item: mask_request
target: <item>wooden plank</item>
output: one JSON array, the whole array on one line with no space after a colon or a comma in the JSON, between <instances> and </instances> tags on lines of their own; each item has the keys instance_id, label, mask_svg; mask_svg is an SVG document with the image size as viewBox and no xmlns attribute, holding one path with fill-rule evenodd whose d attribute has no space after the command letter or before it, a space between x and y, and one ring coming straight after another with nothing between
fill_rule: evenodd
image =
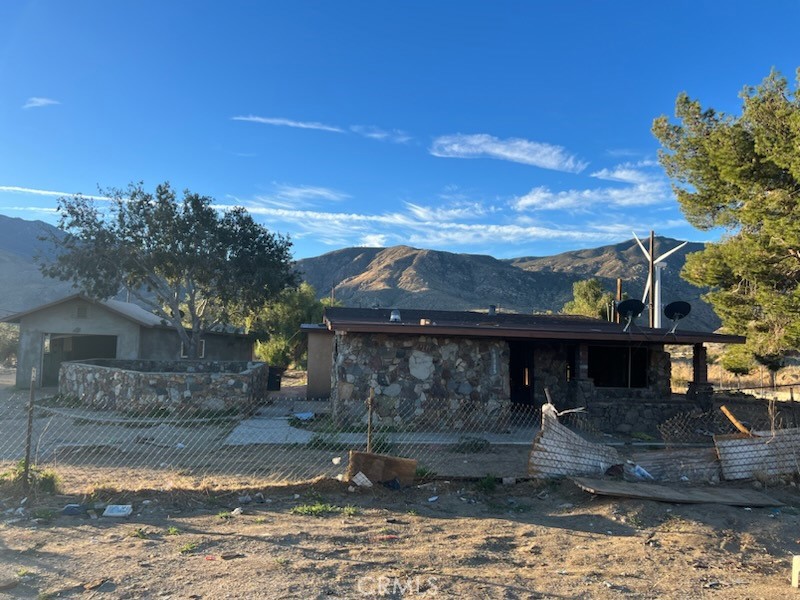
<instances>
[{"instance_id":1,"label":"wooden plank","mask_svg":"<svg viewBox=\"0 0 800 600\"><path fill-rule=\"evenodd\" d=\"M416 472L417 460L357 451L349 451L349 462L346 477L347 481L351 481L358 472L363 472L374 485L396 479L404 486L409 486L413 484Z\"/></svg>"},{"instance_id":2,"label":"wooden plank","mask_svg":"<svg viewBox=\"0 0 800 600\"><path fill-rule=\"evenodd\" d=\"M612 480L584 478L573 478L572 481L582 489L590 493L600 495L674 503L700 504L705 503L752 507L773 507L784 506L782 503L758 491L745 489L713 488L675 488L649 483L634 483Z\"/></svg>"},{"instance_id":3,"label":"wooden plank","mask_svg":"<svg viewBox=\"0 0 800 600\"><path fill-rule=\"evenodd\" d=\"M721 405L720 409L723 413L736 428L740 432L749 436L753 435L731 412L725 405Z\"/></svg>"}]
</instances>

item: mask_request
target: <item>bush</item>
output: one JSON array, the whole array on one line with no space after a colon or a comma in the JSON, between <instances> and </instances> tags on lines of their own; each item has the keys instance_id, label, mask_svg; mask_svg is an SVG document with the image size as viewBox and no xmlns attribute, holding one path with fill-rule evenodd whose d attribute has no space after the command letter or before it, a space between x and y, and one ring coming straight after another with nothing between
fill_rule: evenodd
<instances>
[{"instance_id":1,"label":"bush","mask_svg":"<svg viewBox=\"0 0 800 600\"><path fill-rule=\"evenodd\" d=\"M47 494L56 494L59 490L59 483L57 475L52 470L45 470L31 464L28 473L29 478L26 483L25 479L24 460L20 460L16 465L4 473L0 473L0 484L7 486L12 490L21 492L30 491Z\"/></svg>"},{"instance_id":2,"label":"bush","mask_svg":"<svg viewBox=\"0 0 800 600\"><path fill-rule=\"evenodd\" d=\"M293 358L293 349L289 340L281 335L273 335L269 340L262 342L260 341L256 342L256 347L255 351L256 357L271 366L288 368L292 362Z\"/></svg>"}]
</instances>

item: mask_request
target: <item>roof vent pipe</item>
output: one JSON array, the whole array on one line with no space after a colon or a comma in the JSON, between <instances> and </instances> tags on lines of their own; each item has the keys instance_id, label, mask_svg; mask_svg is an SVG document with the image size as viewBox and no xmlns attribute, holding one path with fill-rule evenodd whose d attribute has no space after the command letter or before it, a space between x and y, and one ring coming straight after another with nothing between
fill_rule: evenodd
<instances>
[{"instance_id":1,"label":"roof vent pipe","mask_svg":"<svg viewBox=\"0 0 800 600\"><path fill-rule=\"evenodd\" d=\"M391 310L390 318L390 322L401 322L401 318L400 311L396 309Z\"/></svg>"},{"instance_id":2,"label":"roof vent pipe","mask_svg":"<svg viewBox=\"0 0 800 600\"><path fill-rule=\"evenodd\" d=\"M496 305L489 305L488 311L488 315L491 316L495 316L496 314Z\"/></svg>"}]
</instances>

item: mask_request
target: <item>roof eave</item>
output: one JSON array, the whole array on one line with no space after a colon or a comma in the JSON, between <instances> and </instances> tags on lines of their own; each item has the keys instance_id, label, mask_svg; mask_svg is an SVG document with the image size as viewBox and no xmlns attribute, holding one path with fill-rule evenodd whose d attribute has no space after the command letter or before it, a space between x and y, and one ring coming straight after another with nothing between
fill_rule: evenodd
<instances>
[{"instance_id":1,"label":"roof eave","mask_svg":"<svg viewBox=\"0 0 800 600\"><path fill-rule=\"evenodd\" d=\"M670 333L661 330L645 331L574 331L496 327L489 328L483 327L424 325L397 323L390 324L362 323L339 323L327 321L328 328L335 332L423 335L446 335L462 337L507 338L554 340L586 341L643 342L678 345L692 345L705 342L720 343L745 343L745 338L741 336L689 331Z\"/></svg>"}]
</instances>

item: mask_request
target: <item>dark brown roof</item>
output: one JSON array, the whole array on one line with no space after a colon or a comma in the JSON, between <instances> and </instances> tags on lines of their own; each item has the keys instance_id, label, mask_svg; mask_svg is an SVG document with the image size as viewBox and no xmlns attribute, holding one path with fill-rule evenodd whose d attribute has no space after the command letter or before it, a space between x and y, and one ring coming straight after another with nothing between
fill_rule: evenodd
<instances>
[{"instance_id":1,"label":"dark brown roof","mask_svg":"<svg viewBox=\"0 0 800 600\"><path fill-rule=\"evenodd\" d=\"M706 342L723 343L745 343L745 338L740 336L680 330L670 334L668 329L653 329L632 324L626 333L623 325L589 317L559 314L534 315L510 313L498 313L494 315L468 311L448 311L417 309L399 309L401 322L390 322L392 309L371 309L334 307L325 309L324 320L329 330L343 332L386 333L400 334L537 339L548 339L622 342L627 341L675 344L694 344ZM430 324L422 325L420 320L429 320Z\"/></svg>"}]
</instances>

